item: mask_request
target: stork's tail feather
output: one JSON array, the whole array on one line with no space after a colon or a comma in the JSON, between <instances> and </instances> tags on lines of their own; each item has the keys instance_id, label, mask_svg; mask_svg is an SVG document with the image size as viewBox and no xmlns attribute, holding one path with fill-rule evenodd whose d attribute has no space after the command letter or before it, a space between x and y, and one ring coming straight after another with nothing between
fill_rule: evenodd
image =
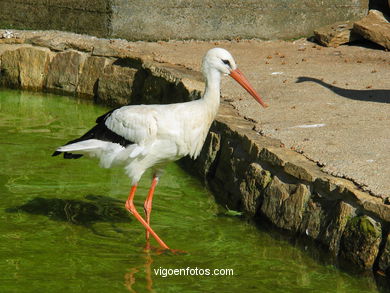
<instances>
[{"instance_id":1,"label":"stork's tail feather","mask_svg":"<svg viewBox=\"0 0 390 293\"><path fill-rule=\"evenodd\" d=\"M92 157L99 157L109 145L110 143L117 144L120 148L120 149L134 143L121 136L111 130L106 126L105 121L116 109L114 109L100 117L96 120L97 124L91 129L81 137L74 140L70 141L65 145L57 149L51 156L57 156L64 152L64 159L77 159L81 157L86 154ZM77 151L77 154L72 153Z\"/></svg>"},{"instance_id":2,"label":"stork's tail feather","mask_svg":"<svg viewBox=\"0 0 390 293\"><path fill-rule=\"evenodd\" d=\"M57 156L63 153L65 159L77 159L83 156L83 154L88 154L92 156L96 155L106 146L107 142L102 141L94 139L90 139L88 140L71 143L60 147L51 155L53 156ZM72 152L81 152L82 154L78 153L76 154Z\"/></svg>"}]
</instances>

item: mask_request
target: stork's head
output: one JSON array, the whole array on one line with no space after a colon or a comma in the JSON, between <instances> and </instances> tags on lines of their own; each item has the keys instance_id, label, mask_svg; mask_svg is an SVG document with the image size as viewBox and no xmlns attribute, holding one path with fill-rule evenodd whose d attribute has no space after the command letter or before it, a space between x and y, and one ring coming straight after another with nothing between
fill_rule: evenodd
<instances>
[{"instance_id":1,"label":"stork's head","mask_svg":"<svg viewBox=\"0 0 390 293\"><path fill-rule=\"evenodd\" d=\"M217 70L220 74L229 75L234 79L250 94L254 97L256 101L260 103L264 108L269 106L264 102L260 96L249 83L248 81L242 73L237 67L236 63L232 56L227 50L220 48L214 48L209 50L203 58L202 69L206 77L210 71Z\"/></svg>"},{"instance_id":2,"label":"stork's head","mask_svg":"<svg viewBox=\"0 0 390 293\"><path fill-rule=\"evenodd\" d=\"M217 69L220 73L227 75L229 75L231 70L236 70L237 66L232 56L227 50L220 48L214 48L209 50L206 54L203 59L203 71L209 70L213 68Z\"/></svg>"}]
</instances>

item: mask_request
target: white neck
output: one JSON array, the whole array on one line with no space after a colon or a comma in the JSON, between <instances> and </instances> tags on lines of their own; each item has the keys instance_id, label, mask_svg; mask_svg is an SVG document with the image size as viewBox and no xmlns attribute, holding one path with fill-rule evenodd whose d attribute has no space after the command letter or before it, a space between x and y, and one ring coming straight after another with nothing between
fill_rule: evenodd
<instances>
[{"instance_id":1,"label":"white neck","mask_svg":"<svg viewBox=\"0 0 390 293\"><path fill-rule=\"evenodd\" d=\"M192 158L196 158L199 154L201 150L207 135L210 127L216 116L219 108L220 100L220 87L221 75L219 71L215 69L209 70L203 70L206 82L204 93L201 99L192 102L201 107L194 107L202 112L194 118L186 117L195 123L193 129L197 130L196 131L196 135L193 136L193 140L191 144L191 149L189 153ZM200 117L201 121L198 121Z\"/></svg>"},{"instance_id":2,"label":"white neck","mask_svg":"<svg viewBox=\"0 0 390 293\"><path fill-rule=\"evenodd\" d=\"M204 73L206 80L206 82L204 94L202 99L203 99L206 105L207 109L211 116L210 118L213 120L217 113L219 108L220 102L220 92L221 74L218 70L214 69L209 69Z\"/></svg>"}]
</instances>

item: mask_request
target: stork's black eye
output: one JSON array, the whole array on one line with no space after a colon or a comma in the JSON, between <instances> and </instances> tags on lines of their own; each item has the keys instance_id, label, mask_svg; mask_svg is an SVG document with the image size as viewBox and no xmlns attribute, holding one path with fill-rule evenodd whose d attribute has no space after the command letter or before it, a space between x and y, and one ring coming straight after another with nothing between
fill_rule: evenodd
<instances>
[{"instance_id":1,"label":"stork's black eye","mask_svg":"<svg viewBox=\"0 0 390 293\"><path fill-rule=\"evenodd\" d=\"M230 61L228 60L222 60L222 62L230 67L231 67Z\"/></svg>"}]
</instances>

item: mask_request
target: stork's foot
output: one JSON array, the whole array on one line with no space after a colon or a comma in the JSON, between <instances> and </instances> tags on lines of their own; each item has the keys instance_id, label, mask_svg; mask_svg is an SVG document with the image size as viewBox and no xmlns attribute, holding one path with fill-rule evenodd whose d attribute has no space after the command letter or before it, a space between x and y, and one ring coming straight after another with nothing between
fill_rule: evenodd
<instances>
[{"instance_id":1,"label":"stork's foot","mask_svg":"<svg viewBox=\"0 0 390 293\"><path fill-rule=\"evenodd\" d=\"M165 249L163 253L162 251L162 254L173 255L189 255L189 252L177 249L166 249L166 251Z\"/></svg>"},{"instance_id":2,"label":"stork's foot","mask_svg":"<svg viewBox=\"0 0 390 293\"><path fill-rule=\"evenodd\" d=\"M185 251L176 249L172 249L168 248L167 249L160 247L154 247L147 243L144 250L146 252L153 252L157 254L158 255L188 255L189 253Z\"/></svg>"}]
</instances>

